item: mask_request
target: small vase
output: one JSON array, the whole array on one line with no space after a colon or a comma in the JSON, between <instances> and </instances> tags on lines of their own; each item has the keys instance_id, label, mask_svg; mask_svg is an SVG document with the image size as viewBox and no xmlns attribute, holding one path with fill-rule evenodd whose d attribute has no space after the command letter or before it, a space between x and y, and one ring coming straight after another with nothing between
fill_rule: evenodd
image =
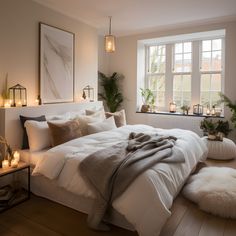
<instances>
[{"instance_id":1,"label":"small vase","mask_svg":"<svg viewBox=\"0 0 236 236\"><path fill-rule=\"evenodd\" d=\"M141 110L141 112L148 112L150 107L149 105L142 105Z\"/></svg>"}]
</instances>

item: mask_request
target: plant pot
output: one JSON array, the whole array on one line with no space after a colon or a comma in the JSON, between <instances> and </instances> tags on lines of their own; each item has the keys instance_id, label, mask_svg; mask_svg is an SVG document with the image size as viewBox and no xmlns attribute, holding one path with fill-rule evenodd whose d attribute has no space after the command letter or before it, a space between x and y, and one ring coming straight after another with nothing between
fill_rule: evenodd
<instances>
[{"instance_id":1,"label":"plant pot","mask_svg":"<svg viewBox=\"0 0 236 236\"><path fill-rule=\"evenodd\" d=\"M142 105L141 110L141 112L148 112L150 107L149 105Z\"/></svg>"}]
</instances>

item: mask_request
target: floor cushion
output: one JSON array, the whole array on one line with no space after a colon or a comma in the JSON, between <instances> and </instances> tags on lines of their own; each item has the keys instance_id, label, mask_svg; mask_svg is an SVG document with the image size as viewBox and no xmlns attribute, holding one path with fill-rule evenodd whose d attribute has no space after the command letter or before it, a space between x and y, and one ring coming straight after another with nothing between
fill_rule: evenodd
<instances>
[{"instance_id":1,"label":"floor cushion","mask_svg":"<svg viewBox=\"0 0 236 236\"><path fill-rule=\"evenodd\" d=\"M223 141L214 141L208 140L208 138L207 137L203 137L202 139L206 144L208 148L208 158L219 160L227 160L236 158L236 147L235 143L231 140L227 138L223 138Z\"/></svg>"},{"instance_id":2,"label":"floor cushion","mask_svg":"<svg viewBox=\"0 0 236 236\"><path fill-rule=\"evenodd\" d=\"M207 212L223 217L232 218L236 219L236 169L225 167L205 167L200 170L198 174L192 175L187 182L187 183L183 190L183 195L190 200L198 204L201 209Z\"/></svg>"}]
</instances>

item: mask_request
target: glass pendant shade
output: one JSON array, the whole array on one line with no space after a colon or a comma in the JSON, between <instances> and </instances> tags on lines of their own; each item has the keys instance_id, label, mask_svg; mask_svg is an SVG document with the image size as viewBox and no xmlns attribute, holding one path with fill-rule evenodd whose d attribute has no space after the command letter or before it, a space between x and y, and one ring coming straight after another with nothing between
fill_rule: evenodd
<instances>
[{"instance_id":1,"label":"glass pendant shade","mask_svg":"<svg viewBox=\"0 0 236 236\"><path fill-rule=\"evenodd\" d=\"M108 52L114 52L115 50L115 36L111 35L106 35L105 38L105 51Z\"/></svg>"},{"instance_id":2,"label":"glass pendant shade","mask_svg":"<svg viewBox=\"0 0 236 236\"><path fill-rule=\"evenodd\" d=\"M105 51L109 53L114 52L115 52L115 36L111 34L111 15L109 18L109 34L107 35L105 35Z\"/></svg>"}]
</instances>

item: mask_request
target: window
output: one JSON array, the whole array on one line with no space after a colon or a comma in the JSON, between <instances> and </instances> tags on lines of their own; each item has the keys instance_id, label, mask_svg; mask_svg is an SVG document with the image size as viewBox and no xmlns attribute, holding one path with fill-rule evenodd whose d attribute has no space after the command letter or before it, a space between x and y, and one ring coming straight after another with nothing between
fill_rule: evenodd
<instances>
[{"instance_id":1,"label":"window","mask_svg":"<svg viewBox=\"0 0 236 236\"><path fill-rule=\"evenodd\" d=\"M173 99L175 102L178 108L183 107L181 106L186 105L190 106L191 102L191 89L192 67L192 43L190 42L183 42L181 43L176 43L173 45L174 49L173 52L174 50L173 57L174 55L173 64L174 65L173 72Z\"/></svg>"},{"instance_id":2,"label":"window","mask_svg":"<svg viewBox=\"0 0 236 236\"><path fill-rule=\"evenodd\" d=\"M215 39L211 40L203 40L201 43L201 68L200 66L201 73L201 104L205 106L211 107L216 105L218 100L219 100L219 95L218 95L222 90L222 39Z\"/></svg>"},{"instance_id":3,"label":"window","mask_svg":"<svg viewBox=\"0 0 236 236\"><path fill-rule=\"evenodd\" d=\"M144 40L142 45L145 49L145 58L144 79L144 83L137 83L149 89L155 94L157 110L168 111L170 102L174 101L177 106L177 110L180 111L183 105L187 105L192 109L193 105L200 103L205 109L207 108L211 109L214 106L220 106L216 103L219 101L219 92L223 92L224 64L224 40L225 30L214 31L206 32L184 35L180 35L156 39Z\"/></svg>"},{"instance_id":4,"label":"window","mask_svg":"<svg viewBox=\"0 0 236 236\"><path fill-rule=\"evenodd\" d=\"M148 51L147 53L148 57L147 62L148 60L147 71L147 87L153 92L156 99L156 105L158 104L159 107L164 107L165 101L165 73L166 67L165 69L166 63L166 49L165 45L158 45L156 46L152 46L148 47Z\"/></svg>"}]
</instances>

